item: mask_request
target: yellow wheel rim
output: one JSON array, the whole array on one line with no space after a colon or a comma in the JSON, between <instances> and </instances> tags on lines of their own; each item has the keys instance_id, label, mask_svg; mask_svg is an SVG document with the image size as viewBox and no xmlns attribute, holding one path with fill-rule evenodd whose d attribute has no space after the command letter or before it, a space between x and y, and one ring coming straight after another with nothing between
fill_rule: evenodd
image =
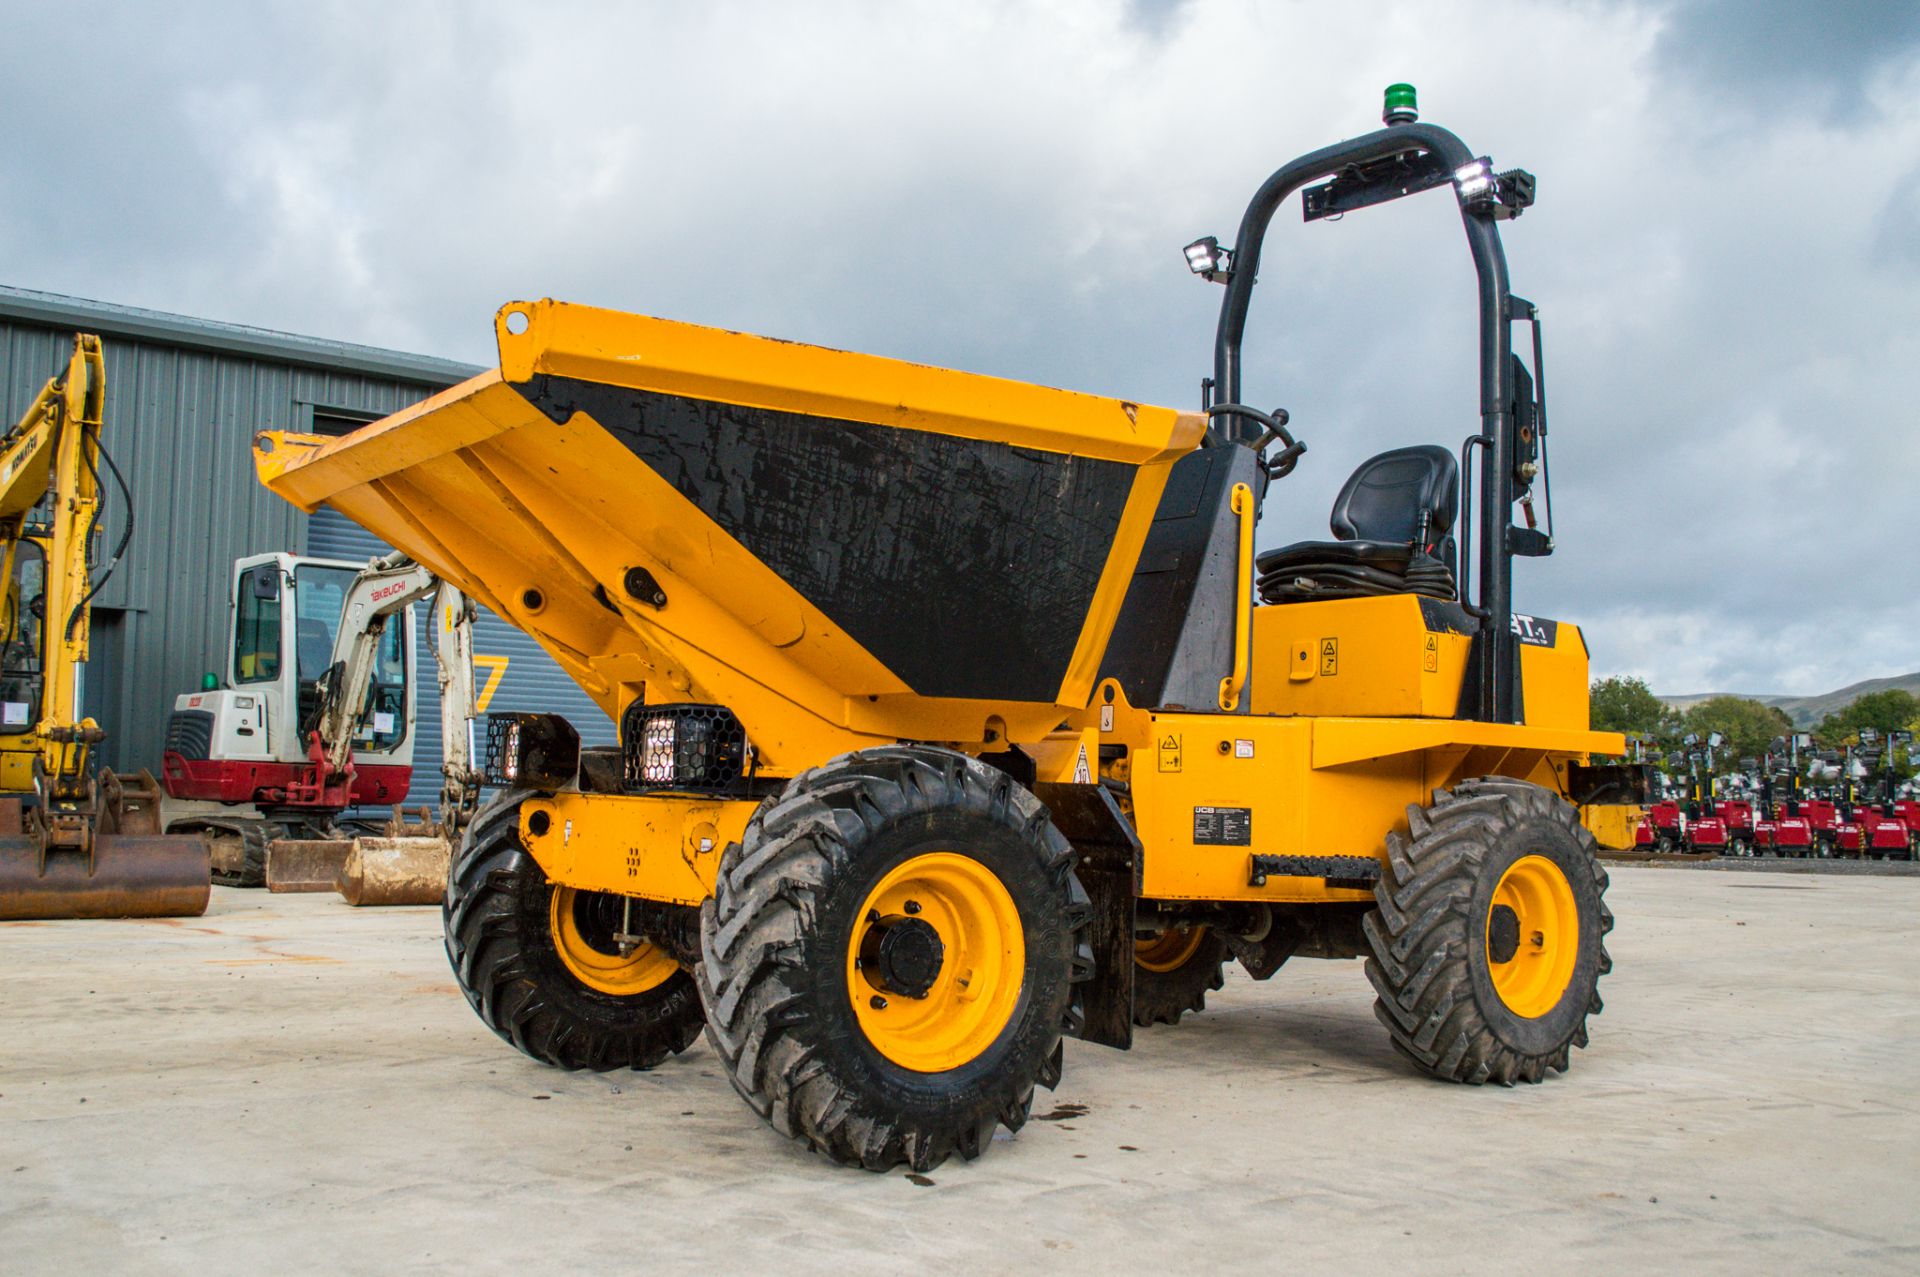
<instances>
[{"instance_id":1,"label":"yellow wheel rim","mask_svg":"<svg viewBox=\"0 0 1920 1277\"><path fill-rule=\"evenodd\" d=\"M975 859L954 853L938 852L913 857L891 870L868 895L857 916L846 954L848 993L859 1024L869 1042L889 1061L916 1072L940 1073L976 1059L1002 1034L1018 1005L1024 979L1024 934L1015 902L996 874ZM942 947L938 970L922 997L905 996L886 987L884 971L862 969L862 944L909 919L930 928Z\"/></svg>"},{"instance_id":2,"label":"yellow wheel rim","mask_svg":"<svg viewBox=\"0 0 1920 1277\"><path fill-rule=\"evenodd\" d=\"M614 996L634 996L657 988L679 969L678 964L659 947L645 942L623 958L613 937L619 927L619 897L555 886L551 894L550 923L555 950L568 971L587 987Z\"/></svg>"},{"instance_id":3,"label":"yellow wheel rim","mask_svg":"<svg viewBox=\"0 0 1920 1277\"><path fill-rule=\"evenodd\" d=\"M1184 931L1171 927L1152 939L1136 940L1135 945L1136 964L1143 969L1156 973L1168 973L1179 969L1192 959L1203 943L1206 935L1206 927L1194 927Z\"/></svg>"},{"instance_id":4,"label":"yellow wheel rim","mask_svg":"<svg viewBox=\"0 0 1920 1277\"><path fill-rule=\"evenodd\" d=\"M1579 910L1570 884L1558 865L1541 855L1528 855L1511 864L1495 887L1487 918L1486 950L1492 982L1501 1001L1517 1016L1536 1019L1556 1008L1571 982L1579 948ZM1497 960L1503 946L1496 946L1497 914L1509 909L1518 925L1517 944L1505 961Z\"/></svg>"}]
</instances>

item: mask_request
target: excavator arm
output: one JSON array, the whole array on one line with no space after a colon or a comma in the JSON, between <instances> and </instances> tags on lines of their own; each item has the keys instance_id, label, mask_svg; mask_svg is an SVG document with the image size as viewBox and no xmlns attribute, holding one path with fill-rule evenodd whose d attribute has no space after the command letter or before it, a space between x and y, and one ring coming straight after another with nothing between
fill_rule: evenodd
<instances>
[{"instance_id":1,"label":"excavator arm","mask_svg":"<svg viewBox=\"0 0 1920 1277\"><path fill-rule=\"evenodd\" d=\"M5 610L0 613L0 680L6 684L6 712L0 716L0 919L199 915L210 897L207 844L198 837L159 837L159 787L150 773L124 777L93 771L93 751L106 733L80 709L80 678L90 645L89 603L124 550L133 517L112 560L96 574L88 549L101 512L100 463L112 464L100 446L106 383L104 355L99 337L77 333L68 367L41 390L20 420L0 436L0 568ZM39 554L43 568L39 598L22 597L23 555Z\"/></svg>"},{"instance_id":2,"label":"excavator arm","mask_svg":"<svg viewBox=\"0 0 1920 1277\"><path fill-rule=\"evenodd\" d=\"M468 725L473 711L473 602L403 554L395 553L369 563L349 586L310 745L316 767L326 769L325 783L351 785L353 736L366 713L387 628L413 603L431 596L440 622L434 648L442 715L443 781L438 827L409 826L399 810L387 837L357 837L349 841L270 844L266 877L271 888L277 879L335 883L350 904L416 904L437 901L445 889L450 850L477 804L480 778L472 769Z\"/></svg>"},{"instance_id":3,"label":"excavator arm","mask_svg":"<svg viewBox=\"0 0 1920 1277\"><path fill-rule=\"evenodd\" d=\"M441 699L443 759L440 822L446 840L455 843L477 806L483 777L474 765L471 723L477 711L474 675L474 629L477 605L455 586L442 581L436 601L436 614L439 622L434 648Z\"/></svg>"},{"instance_id":4,"label":"excavator arm","mask_svg":"<svg viewBox=\"0 0 1920 1277\"><path fill-rule=\"evenodd\" d=\"M35 753L51 802L62 804L87 798L90 747L103 739L97 724L79 714L79 671L89 654L90 627L86 603L93 590L86 547L99 513L98 459L105 386L104 360L98 336L76 335L73 354L64 373L48 382L18 423L0 438L0 551L8 590L5 632L7 656L37 649L38 693L28 708L35 730L6 742L9 754ZM21 554L36 551L44 556L43 591L38 601L18 597L12 586ZM66 831L83 839L84 829Z\"/></svg>"},{"instance_id":5,"label":"excavator arm","mask_svg":"<svg viewBox=\"0 0 1920 1277\"><path fill-rule=\"evenodd\" d=\"M474 711L473 644L474 603L459 591L399 552L370 562L349 587L332 653L332 663L317 716L315 731L330 774L337 777L350 771L354 731L365 714L387 628L412 604L433 595L440 622L434 648L441 699L443 760L442 823L452 836L473 806L480 778L472 771L468 725Z\"/></svg>"},{"instance_id":6,"label":"excavator arm","mask_svg":"<svg viewBox=\"0 0 1920 1277\"><path fill-rule=\"evenodd\" d=\"M439 583L429 571L398 552L368 563L349 587L331 655L331 662L314 727L331 777L349 773L355 730L364 714L388 626L413 603L433 593Z\"/></svg>"}]
</instances>

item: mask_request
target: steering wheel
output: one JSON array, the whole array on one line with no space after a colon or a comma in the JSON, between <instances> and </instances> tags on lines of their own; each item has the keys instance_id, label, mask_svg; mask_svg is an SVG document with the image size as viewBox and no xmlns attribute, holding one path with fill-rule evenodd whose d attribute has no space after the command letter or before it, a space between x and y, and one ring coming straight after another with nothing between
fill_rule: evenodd
<instances>
[{"instance_id":1,"label":"steering wheel","mask_svg":"<svg viewBox=\"0 0 1920 1277\"><path fill-rule=\"evenodd\" d=\"M1270 481L1281 478L1292 472L1307 446L1294 438L1287 428L1291 417L1285 408L1277 408L1270 414L1242 404L1222 403L1207 408L1208 416L1243 416L1255 421L1265 428L1254 446L1255 452L1261 455L1261 467ZM1277 440L1285 444L1284 448L1271 458L1265 456L1266 449Z\"/></svg>"}]
</instances>

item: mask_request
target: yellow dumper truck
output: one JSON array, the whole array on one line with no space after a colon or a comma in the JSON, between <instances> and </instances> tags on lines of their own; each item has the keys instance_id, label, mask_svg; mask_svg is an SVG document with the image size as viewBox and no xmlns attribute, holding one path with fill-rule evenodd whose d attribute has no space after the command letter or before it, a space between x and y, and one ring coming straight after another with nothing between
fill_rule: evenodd
<instances>
[{"instance_id":1,"label":"yellow dumper truck","mask_svg":"<svg viewBox=\"0 0 1920 1277\"><path fill-rule=\"evenodd\" d=\"M493 715L482 748L496 785L456 856L445 904L446 949L469 1002L496 1032L533 1057L565 1068L655 1067L706 1034L737 1091L778 1130L847 1165L928 1168L1027 1120L1035 1087L1058 1084L1064 1036L1125 1048L1135 1029L1195 1010L1232 960L1263 980L1291 957L1363 958L1389 1038L1419 1069L1454 1082L1538 1082L1584 1044L1606 958L1606 878L1576 811L1591 752L1621 752L1620 737L1588 730L1587 651L1575 625L1513 612L1510 558L1552 549L1532 503L1547 458L1536 311L1509 291L1498 226L1532 202L1533 178L1495 170L1450 132L1416 121L1409 90L1395 86L1383 130L1300 157L1261 186L1231 247L1198 240L1188 261L1226 290L1204 411L1187 412L549 301L507 304L497 315L499 368L342 439L264 432L255 444L262 482L307 510L328 502L531 634L620 724L619 747L589 750L557 715ZM1480 413L1461 452L1420 439L1365 462L1335 503L1331 538L1254 554L1262 501L1304 453L1285 417L1242 401L1241 338L1269 220L1296 191L1311 221L1430 189L1452 193L1478 274ZM1529 362L1512 350L1519 325L1533 331Z\"/></svg>"}]
</instances>

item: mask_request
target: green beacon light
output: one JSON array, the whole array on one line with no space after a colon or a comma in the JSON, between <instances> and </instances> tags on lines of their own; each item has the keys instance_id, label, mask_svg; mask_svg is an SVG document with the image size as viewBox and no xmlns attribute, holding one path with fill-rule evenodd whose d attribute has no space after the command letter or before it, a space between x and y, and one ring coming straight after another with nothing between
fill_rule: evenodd
<instances>
[{"instance_id":1,"label":"green beacon light","mask_svg":"<svg viewBox=\"0 0 1920 1277\"><path fill-rule=\"evenodd\" d=\"M1415 123L1419 117L1415 87L1407 83L1397 83L1386 86L1382 119L1384 124L1391 126Z\"/></svg>"},{"instance_id":2,"label":"green beacon light","mask_svg":"<svg viewBox=\"0 0 1920 1277\"><path fill-rule=\"evenodd\" d=\"M211 691L218 690L219 684L217 676L213 672L208 672L203 675L201 686L201 690L206 691Z\"/></svg>"}]
</instances>

